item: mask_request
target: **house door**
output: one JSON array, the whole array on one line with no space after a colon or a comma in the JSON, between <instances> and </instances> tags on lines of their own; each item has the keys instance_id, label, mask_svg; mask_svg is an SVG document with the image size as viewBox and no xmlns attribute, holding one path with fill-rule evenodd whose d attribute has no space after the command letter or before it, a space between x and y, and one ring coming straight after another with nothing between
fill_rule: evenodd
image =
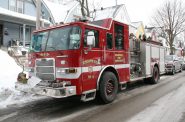
<instances>
[{"instance_id":1,"label":"house door","mask_svg":"<svg viewBox=\"0 0 185 122\"><path fill-rule=\"evenodd\" d=\"M3 45L3 25L0 24L0 46Z\"/></svg>"}]
</instances>

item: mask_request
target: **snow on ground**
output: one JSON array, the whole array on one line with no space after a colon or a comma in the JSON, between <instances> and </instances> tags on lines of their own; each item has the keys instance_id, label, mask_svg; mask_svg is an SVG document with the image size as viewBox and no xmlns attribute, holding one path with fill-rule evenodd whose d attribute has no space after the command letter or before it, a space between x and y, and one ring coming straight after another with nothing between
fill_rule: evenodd
<instances>
[{"instance_id":1,"label":"snow on ground","mask_svg":"<svg viewBox=\"0 0 185 122\"><path fill-rule=\"evenodd\" d=\"M7 54L8 53L1 50L0 51L0 55L1 59L0 64L0 108L3 108L8 106L9 105L20 103L24 103L41 97L39 97L34 95L28 94L23 93L18 91L14 88L18 73L20 73L22 70L22 68L16 64L15 60Z\"/></svg>"},{"instance_id":2,"label":"snow on ground","mask_svg":"<svg viewBox=\"0 0 185 122\"><path fill-rule=\"evenodd\" d=\"M7 54L8 53L1 50L0 51L0 55L1 59L0 64L0 92L5 89L12 89L14 88L14 84L16 81L18 73L22 71L22 68L16 64L15 60Z\"/></svg>"},{"instance_id":3,"label":"snow on ground","mask_svg":"<svg viewBox=\"0 0 185 122\"><path fill-rule=\"evenodd\" d=\"M129 120L126 122L177 122L181 120L181 117L183 117L183 113L185 112L185 94L184 96L185 90L185 85L184 83L181 87L175 90L163 97L153 103L149 107L137 114Z\"/></svg>"}]
</instances>

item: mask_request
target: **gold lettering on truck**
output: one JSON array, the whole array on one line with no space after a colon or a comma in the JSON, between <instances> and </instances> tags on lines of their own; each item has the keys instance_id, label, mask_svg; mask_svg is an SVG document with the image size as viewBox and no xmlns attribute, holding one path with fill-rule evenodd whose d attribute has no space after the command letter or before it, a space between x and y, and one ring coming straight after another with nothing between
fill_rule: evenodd
<instances>
[{"instance_id":1,"label":"gold lettering on truck","mask_svg":"<svg viewBox=\"0 0 185 122\"><path fill-rule=\"evenodd\" d=\"M124 62L124 59L123 54L115 54L115 61L116 63L123 62Z\"/></svg>"}]
</instances>

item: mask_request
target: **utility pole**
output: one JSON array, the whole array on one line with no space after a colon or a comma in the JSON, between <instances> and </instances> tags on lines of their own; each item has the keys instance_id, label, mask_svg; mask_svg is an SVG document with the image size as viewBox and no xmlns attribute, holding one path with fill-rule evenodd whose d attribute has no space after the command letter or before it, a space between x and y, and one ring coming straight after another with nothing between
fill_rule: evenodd
<instances>
[{"instance_id":1,"label":"utility pole","mask_svg":"<svg viewBox=\"0 0 185 122\"><path fill-rule=\"evenodd\" d=\"M36 3L36 11L37 9L36 13L37 11L36 16L37 14L36 23L36 29L39 29L41 25L40 16L41 18L41 0L36 0L37 5Z\"/></svg>"}]
</instances>

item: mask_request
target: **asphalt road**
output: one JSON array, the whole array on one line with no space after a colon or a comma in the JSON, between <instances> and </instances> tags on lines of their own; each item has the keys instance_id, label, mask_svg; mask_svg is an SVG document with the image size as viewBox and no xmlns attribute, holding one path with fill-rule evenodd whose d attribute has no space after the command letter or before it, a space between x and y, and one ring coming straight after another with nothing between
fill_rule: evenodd
<instances>
[{"instance_id":1,"label":"asphalt road","mask_svg":"<svg viewBox=\"0 0 185 122\"><path fill-rule=\"evenodd\" d=\"M77 97L65 99L54 99L48 98L31 102L21 105L12 105L5 109L0 109L0 121L7 122L123 122L130 118L139 112L143 110L149 106L155 101L174 90L175 90L185 83L184 76L185 78L185 71L172 76L168 75L162 77L159 83L155 85L146 84L140 81L140 82L130 85L129 89L126 90L120 93L117 98L113 103L106 105L101 105L94 101L84 103L79 101L79 98Z\"/></svg>"}]
</instances>

